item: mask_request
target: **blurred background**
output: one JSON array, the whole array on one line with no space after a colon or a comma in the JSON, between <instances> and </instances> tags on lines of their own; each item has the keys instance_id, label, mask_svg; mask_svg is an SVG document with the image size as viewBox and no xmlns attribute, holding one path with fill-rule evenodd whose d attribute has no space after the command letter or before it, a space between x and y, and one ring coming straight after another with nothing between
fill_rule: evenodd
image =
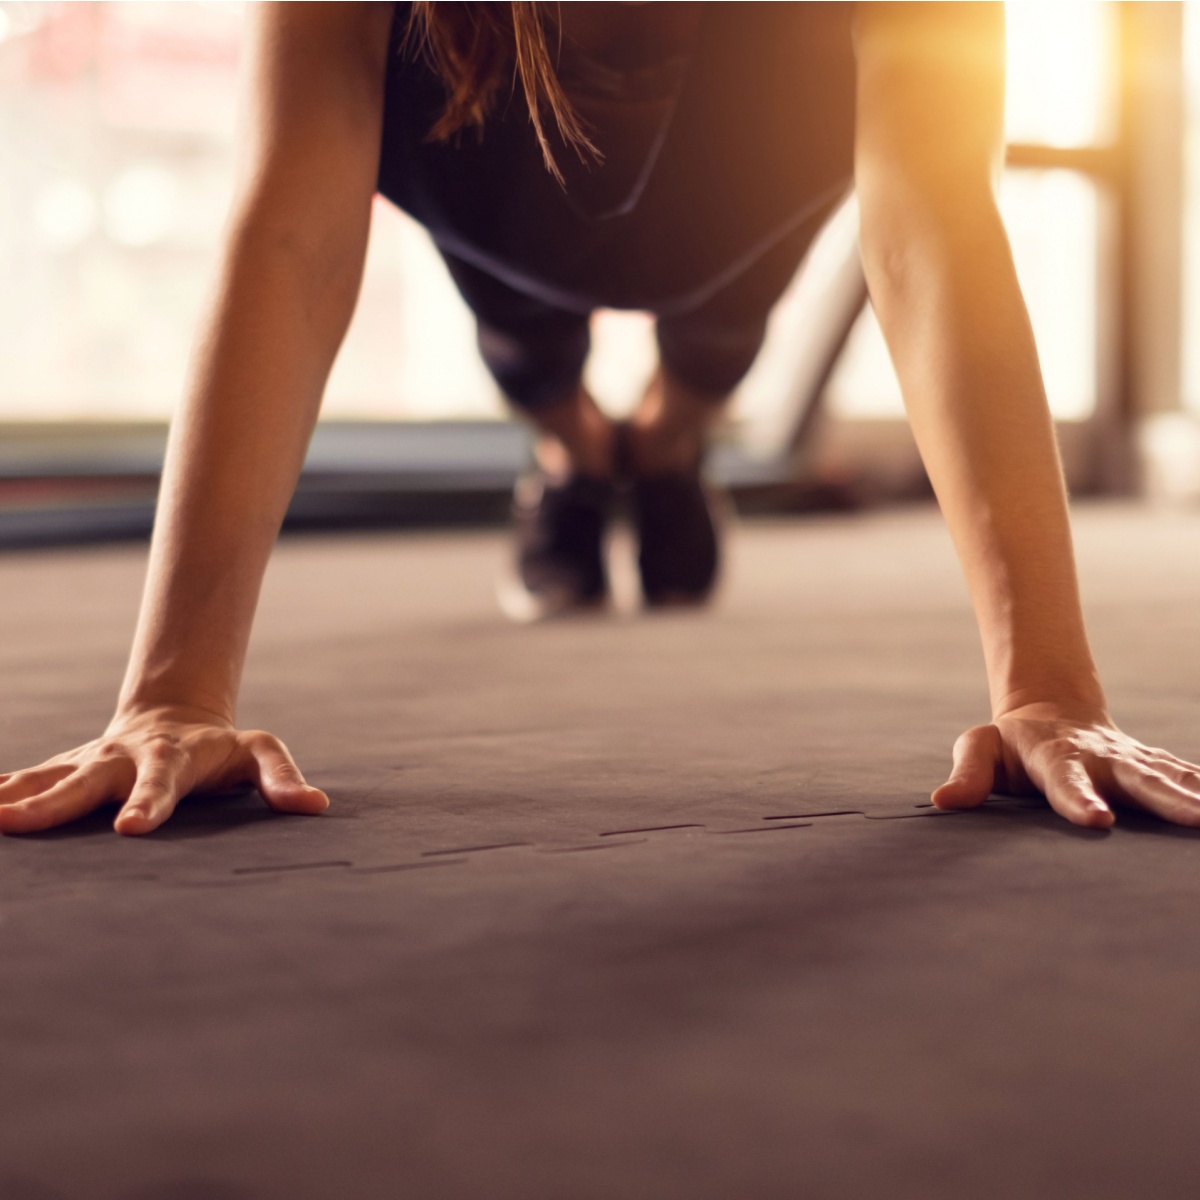
<instances>
[{"instance_id":1,"label":"blurred background","mask_svg":"<svg viewBox=\"0 0 1200 1200\"><path fill-rule=\"evenodd\" d=\"M230 193L244 4L194 1L171 3L0 3L0 544L142 534L148 526L166 426L182 387L193 332L213 271ZM1001 195L1074 493L1147 496L1172 504L1200 500L1200 337L1200 219L1200 3L1044 3L1009 3L1008 159ZM422 230L379 200L360 305L328 389L324 413L289 521L295 524L455 522L497 519L529 450L475 355L471 322ZM777 311L767 349L739 393L712 467L748 511L845 507L927 495L888 358L861 287L852 203L839 213ZM653 364L651 328L641 314L598 313L590 384L614 412L630 407Z\"/></svg>"}]
</instances>

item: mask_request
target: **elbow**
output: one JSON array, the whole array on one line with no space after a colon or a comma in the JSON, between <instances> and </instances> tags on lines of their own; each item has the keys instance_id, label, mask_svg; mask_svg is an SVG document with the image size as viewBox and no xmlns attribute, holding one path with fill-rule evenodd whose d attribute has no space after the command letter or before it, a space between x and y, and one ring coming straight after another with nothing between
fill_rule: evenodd
<instances>
[{"instance_id":1,"label":"elbow","mask_svg":"<svg viewBox=\"0 0 1200 1200\"><path fill-rule=\"evenodd\" d=\"M247 250L252 248L290 259L322 287L338 276L360 269L366 254L370 223L370 203L347 203L336 206L321 206L268 196L251 196L246 203L235 207L226 231L227 244Z\"/></svg>"},{"instance_id":2,"label":"elbow","mask_svg":"<svg viewBox=\"0 0 1200 1200\"><path fill-rule=\"evenodd\" d=\"M227 233L227 252L232 262L251 265L272 274L281 270L294 280L293 288L314 307L329 308L339 316L344 308L353 309L364 269L369 229L369 214L359 215L357 219L314 221L308 213L294 214L286 209L259 204L249 206L233 218Z\"/></svg>"},{"instance_id":3,"label":"elbow","mask_svg":"<svg viewBox=\"0 0 1200 1200\"><path fill-rule=\"evenodd\" d=\"M894 172L884 175L869 172L859 178L860 248L867 285L874 300L908 297L927 275L955 271L990 258L989 248L1007 247L1007 239L991 180L956 180L949 184Z\"/></svg>"}]
</instances>

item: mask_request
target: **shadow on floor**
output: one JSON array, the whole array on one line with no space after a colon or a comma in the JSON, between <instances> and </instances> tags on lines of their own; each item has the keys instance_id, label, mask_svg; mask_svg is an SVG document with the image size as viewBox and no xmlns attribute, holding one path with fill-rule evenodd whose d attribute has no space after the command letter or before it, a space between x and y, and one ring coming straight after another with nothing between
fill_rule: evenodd
<instances>
[{"instance_id":1,"label":"shadow on floor","mask_svg":"<svg viewBox=\"0 0 1200 1200\"><path fill-rule=\"evenodd\" d=\"M178 841L210 837L230 832L284 816L270 809L254 789L227 795L204 795L185 798L168 821L151 835L157 840ZM22 835L25 840L40 841L60 841L113 835L112 823L116 813L116 806L107 806L70 824L55 829Z\"/></svg>"},{"instance_id":2,"label":"shadow on floor","mask_svg":"<svg viewBox=\"0 0 1200 1200\"><path fill-rule=\"evenodd\" d=\"M1116 824L1109 830L1089 829L1074 825L1058 815L1040 798L1028 797L993 797L984 806L957 815L972 818L977 821L1045 828L1086 840L1104 839L1115 834L1132 833L1186 840L1200 839L1200 830L1170 823L1161 818L1133 808L1116 807Z\"/></svg>"}]
</instances>

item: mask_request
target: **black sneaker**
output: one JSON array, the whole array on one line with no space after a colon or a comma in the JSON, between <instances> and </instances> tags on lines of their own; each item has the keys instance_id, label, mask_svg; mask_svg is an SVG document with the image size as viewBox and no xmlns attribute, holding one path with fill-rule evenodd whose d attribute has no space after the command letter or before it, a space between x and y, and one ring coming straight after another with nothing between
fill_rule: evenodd
<instances>
[{"instance_id":1,"label":"black sneaker","mask_svg":"<svg viewBox=\"0 0 1200 1200\"><path fill-rule=\"evenodd\" d=\"M639 541L638 563L645 602L650 607L701 605L710 598L716 584L720 562L716 498L703 481L700 469L632 480L630 493L632 513Z\"/></svg>"},{"instance_id":2,"label":"black sneaker","mask_svg":"<svg viewBox=\"0 0 1200 1200\"><path fill-rule=\"evenodd\" d=\"M720 563L718 524L719 498L702 477L703 449L698 454L692 468L641 476L634 466L629 424L621 423L616 426L615 453L619 476L628 486L630 510L639 543L638 563L644 601L648 607L701 605L710 598L717 581Z\"/></svg>"},{"instance_id":3,"label":"black sneaker","mask_svg":"<svg viewBox=\"0 0 1200 1200\"><path fill-rule=\"evenodd\" d=\"M516 578L502 582L499 591L501 607L513 620L532 621L577 611L602 608L608 601L608 582L604 559L604 542L616 490L610 481L577 475L558 482L537 469L519 480L515 490L513 507L517 551Z\"/></svg>"}]
</instances>

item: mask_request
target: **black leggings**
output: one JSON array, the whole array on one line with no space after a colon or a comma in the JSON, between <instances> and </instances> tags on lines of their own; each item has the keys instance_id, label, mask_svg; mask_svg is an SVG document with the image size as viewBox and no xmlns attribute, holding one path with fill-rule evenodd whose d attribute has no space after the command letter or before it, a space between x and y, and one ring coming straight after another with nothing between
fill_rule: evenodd
<instances>
[{"instance_id":1,"label":"black leggings","mask_svg":"<svg viewBox=\"0 0 1200 1200\"><path fill-rule=\"evenodd\" d=\"M688 311L656 315L655 330L661 365L666 373L689 389L720 402L747 375L763 343L770 311L789 283L831 208L830 204L772 246L731 281ZM578 390L590 345L589 310L568 309L519 290L459 258L442 251L451 276L477 319L477 342L483 361L507 399L517 408L531 413L569 398Z\"/></svg>"}]
</instances>

